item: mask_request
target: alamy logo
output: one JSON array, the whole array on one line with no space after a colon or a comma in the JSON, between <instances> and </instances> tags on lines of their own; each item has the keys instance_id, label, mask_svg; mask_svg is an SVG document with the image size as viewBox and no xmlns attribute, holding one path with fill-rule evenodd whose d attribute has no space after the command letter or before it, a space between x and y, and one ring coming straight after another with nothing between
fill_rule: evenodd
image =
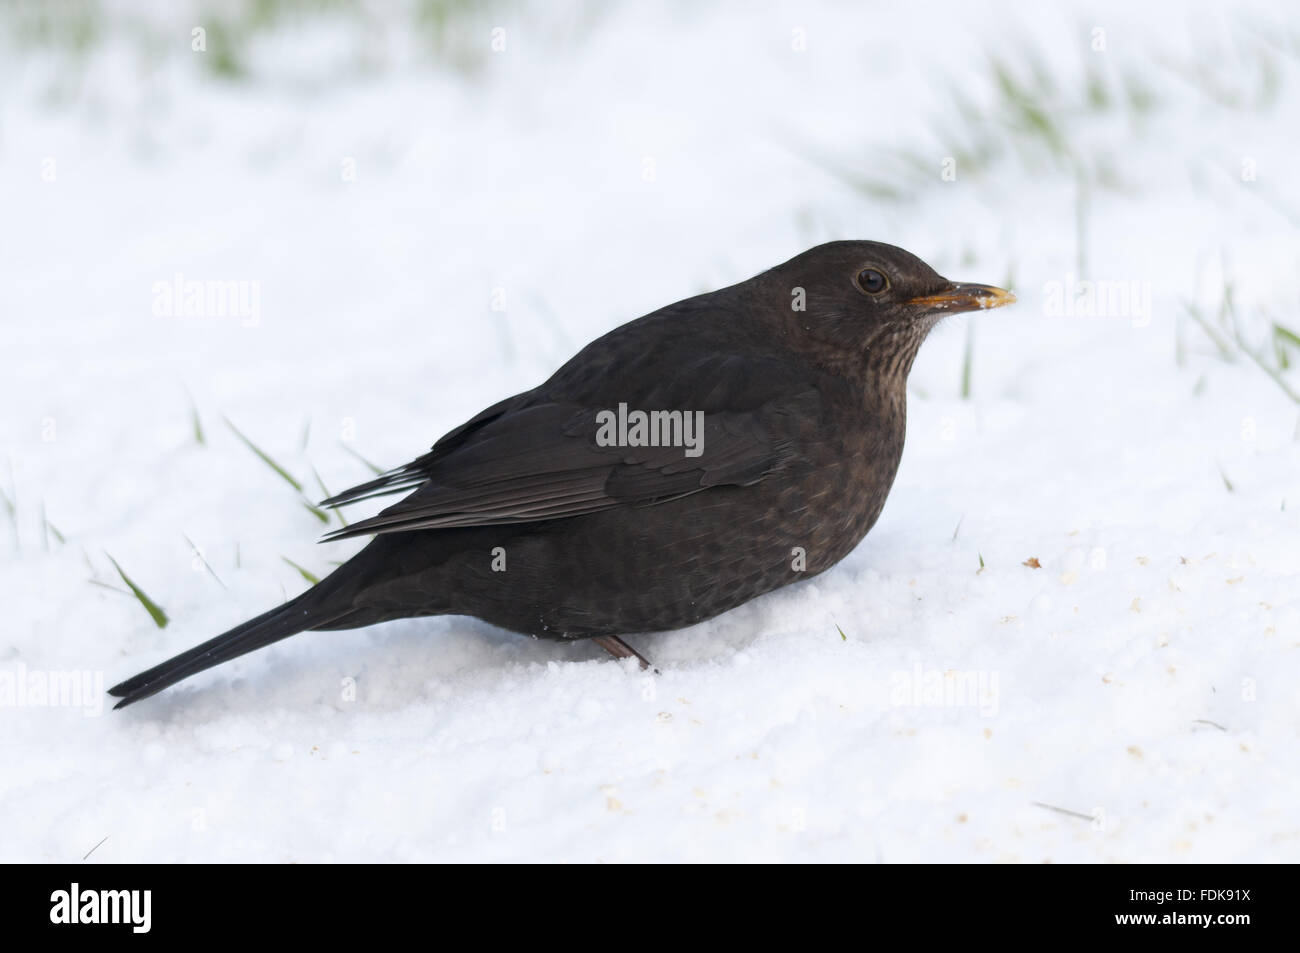
<instances>
[{"instance_id":1,"label":"alamy logo","mask_svg":"<svg viewBox=\"0 0 1300 953\"><path fill-rule=\"evenodd\" d=\"M260 297L260 282L245 280L187 280L178 271L170 281L156 281L152 287L153 298L152 313L158 317L210 318L238 318L244 327L256 327L261 320Z\"/></svg>"},{"instance_id":2,"label":"alamy logo","mask_svg":"<svg viewBox=\"0 0 1300 953\"><path fill-rule=\"evenodd\" d=\"M130 924L134 933L148 933L151 927L151 890L81 890L79 884L74 882L67 891L63 890L54 891L51 895L50 922L56 924Z\"/></svg>"},{"instance_id":3,"label":"alamy logo","mask_svg":"<svg viewBox=\"0 0 1300 953\"><path fill-rule=\"evenodd\" d=\"M1044 284L1044 314L1054 317L1073 317L1130 318L1134 327L1144 327L1150 324L1152 316L1152 290L1150 281L1126 280L1079 280L1071 273L1066 273L1064 281L1050 281Z\"/></svg>"},{"instance_id":4,"label":"alamy logo","mask_svg":"<svg viewBox=\"0 0 1300 953\"><path fill-rule=\"evenodd\" d=\"M104 696L104 675L103 671L83 670L29 670L21 660L12 668L0 668L0 708L80 708L86 718L102 715Z\"/></svg>"},{"instance_id":5,"label":"alamy logo","mask_svg":"<svg viewBox=\"0 0 1300 953\"><path fill-rule=\"evenodd\" d=\"M676 446L685 447L685 457L698 457L703 453L704 435L704 411L628 410L627 403L620 403L617 410L600 410L596 416L597 429L596 440L597 446L644 447Z\"/></svg>"},{"instance_id":6,"label":"alamy logo","mask_svg":"<svg viewBox=\"0 0 1300 953\"><path fill-rule=\"evenodd\" d=\"M997 716L999 705L999 672L925 669L918 662L911 672L897 671L891 674L891 703L896 707L941 707L946 708L967 707L976 708L983 717Z\"/></svg>"}]
</instances>

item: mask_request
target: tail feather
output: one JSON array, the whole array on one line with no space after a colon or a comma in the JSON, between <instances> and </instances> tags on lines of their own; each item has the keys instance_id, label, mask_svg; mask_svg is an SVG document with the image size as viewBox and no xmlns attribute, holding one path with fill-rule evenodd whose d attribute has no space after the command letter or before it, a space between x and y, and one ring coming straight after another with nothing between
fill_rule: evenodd
<instances>
[{"instance_id":1,"label":"tail feather","mask_svg":"<svg viewBox=\"0 0 1300 953\"><path fill-rule=\"evenodd\" d=\"M108 693L122 699L114 708L120 709L150 696L194 674L308 629L333 623L347 613L319 615L303 605L301 599L296 599L247 621L218 636L110 688Z\"/></svg>"}]
</instances>

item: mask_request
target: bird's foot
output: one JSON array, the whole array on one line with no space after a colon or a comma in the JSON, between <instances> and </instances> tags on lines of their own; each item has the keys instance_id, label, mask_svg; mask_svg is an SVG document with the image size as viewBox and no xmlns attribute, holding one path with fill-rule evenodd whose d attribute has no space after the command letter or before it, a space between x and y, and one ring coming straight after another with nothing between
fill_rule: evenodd
<instances>
[{"instance_id":1,"label":"bird's foot","mask_svg":"<svg viewBox=\"0 0 1300 953\"><path fill-rule=\"evenodd\" d=\"M591 640L604 649L612 656L617 659L636 658L642 669L649 669L653 668L646 658L617 636L599 636ZM652 670L658 675L657 668Z\"/></svg>"}]
</instances>

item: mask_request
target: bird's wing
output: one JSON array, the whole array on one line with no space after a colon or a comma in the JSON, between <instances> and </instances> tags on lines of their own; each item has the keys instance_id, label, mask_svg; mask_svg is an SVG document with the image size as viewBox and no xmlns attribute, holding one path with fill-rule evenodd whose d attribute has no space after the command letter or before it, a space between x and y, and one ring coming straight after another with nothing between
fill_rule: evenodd
<instances>
[{"instance_id":1,"label":"bird's wing","mask_svg":"<svg viewBox=\"0 0 1300 953\"><path fill-rule=\"evenodd\" d=\"M533 391L497 404L440 440L426 456L324 502L333 506L414 487L416 492L372 518L352 524L326 538L438 528L496 525L558 519L625 505L650 505L720 485L749 485L780 467L792 452L790 439L799 425L820 416L821 396L812 383L779 366L753 367L753 361L725 359L708 362L709 370L742 377L727 388L714 376L652 387L641 410L681 410L703 424L699 455L689 457L684 446L604 446L597 444L598 412L617 411L617 401L602 408L569 399L549 399Z\"/></svg>"},{"instance_id":2,"label":"bird's wing","mask_svg":"<svg viewBox=\"0 0 1300 953\"><path fill-rule=\"evenodd\" d=\"M430 470L437 461L470 441L476 430L505 415L516 405L522 406L530 394L521 394L501 401L482 411L470 420L448 432L435 443L429 452L411 462L380 474L373 480L352 487L321 502L321 507L334 508L375 497L388 495L416 487L428 480Z\"/></svg>"}]
</instances>

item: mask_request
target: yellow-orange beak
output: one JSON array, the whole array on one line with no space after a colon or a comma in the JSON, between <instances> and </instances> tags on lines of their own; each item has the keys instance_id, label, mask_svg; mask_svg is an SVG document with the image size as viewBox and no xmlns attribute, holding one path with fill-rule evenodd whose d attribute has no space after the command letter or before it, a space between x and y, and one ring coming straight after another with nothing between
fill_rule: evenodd
<instances>
[{"instance_id":1,"label":"yellow-orange beak","mask_svg":"<svg viewBox=\"0 0 1300 953\"><path fill-rule=\"evenodd\" d=\"M950 283L946 289L936 294L909 299L908 304L924 308L929 311L961 312L995 308L1014 303L1017 299L1014 293L993 286L969 283Z\"/></svg>"}]
</instances>

